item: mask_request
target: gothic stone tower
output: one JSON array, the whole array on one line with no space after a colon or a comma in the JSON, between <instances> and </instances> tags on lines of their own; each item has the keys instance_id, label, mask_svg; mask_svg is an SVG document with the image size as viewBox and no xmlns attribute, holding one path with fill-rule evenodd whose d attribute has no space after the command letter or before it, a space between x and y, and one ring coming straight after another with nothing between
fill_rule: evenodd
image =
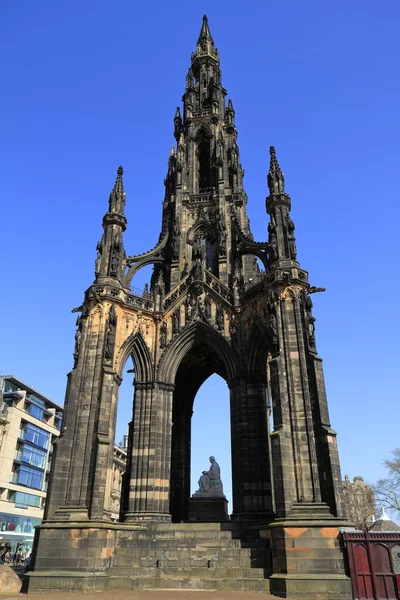
<instances>
[{"instance_id":1,"label":"gothic stone tower","mask_svg":"<svg viewBox=\"0 0 400 600\"><path fill-rule=\"evenodd\" d=\"M155 522L181 522L188 519L190 468L190 436L193 401L200 386L214 372L224 378L230 389L233 490L232 521L257 528L271 541L273 564L270 580L271 592L282 595L301 591L308 597L320 590L320 581L327 580L329 591L349 590L338 540L338 527L345 522L342 486L335 432L330 427L321 358L317 355L311 293L320 290L310 287L307 272L300 267L297 257L290 196L285 191L284 176L271 146L266 208L269 218L267 242L255 242L250 231L233 105L222 85L219 56L205 18L186 79L182 113L178 107L173 121L176 146L172 146L168 161L160 238L154 248L136 256L126 256L122 237L127 226L122 167L118 172L103 222L104 233L98 244L94 283L87 289L77 322L73 368L68 377L63 431L56 444L51 483L44 522L38 530L35 567L29 578L30 589L72 586L83 588L96 571L105 579L106 567L121 536ZM110 492L118 391L126 361L131 355L135 372L135 390L120 522L111 523ZM146 265L153 265L151 284L142 295L135 295L129 286L137 270ZM273 415L273 432L269 430L270 401Z\"/></svg>"}]
</instances>

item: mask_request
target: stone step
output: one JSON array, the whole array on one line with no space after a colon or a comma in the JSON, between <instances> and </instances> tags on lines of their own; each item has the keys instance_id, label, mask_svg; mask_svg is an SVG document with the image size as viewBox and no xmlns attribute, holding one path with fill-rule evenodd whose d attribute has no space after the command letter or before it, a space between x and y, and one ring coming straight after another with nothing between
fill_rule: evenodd
<instances>
[{"instance_id":1,"label":"stone step","mask_svg":"<svg viewBox=\"0 0 400 600\"><path fill-rule=\"evenodd\" d=\"M192 531L180 530L172 531L148 531L138 532L133 534L133 539L154 539L155 536L158 539L182 539L180 540L189 539L224 539L228 540L232 539L232 531L206 530Z\"/></svg>"},{"instance_id":2,"label":"stone step","mask_svg":"<svg viewBox=\"0 0 400 600\"><path fill-rule=\"evenodd\" d=\"M197 568L208 566L208 561L212 567L214 561L211 556L202 556L195 558L189 556L185 557L164 557L161 559L159 554L157 557L125 558L115 557L113 562L114 568L143 568L153 566L162 560L165 568L174 567L172 568L191 567ZM260 564L255 565L255 560L259 561L259 559L252 560L247 556L243 558L231 558L225 557L217 559L216 563L218 567L231 567L250 568L254 566L263 567L265 561L260 560Z\"/></svg>"},{"instance_id":3,"label":"stone step","mask_svg":"<svg viewBox=\"0 0 400 600\"><path fill-rule=\"evenodd\" d=\"M185 547L181 548L163 548L161 551L159 547L154 545L149 548L139 548L135 547L127 548L118 548L115 550L114 557L129 560L133 558L154 557L159 558L162 550L165 557L176 558L183 557L181 558L191 557L195 558L205 556L209 558L215 554L218 558L222 557L233 558L244 558L252 556L266 555L270 552L266 549L233 548L209 549L200 547L189 548Z\"/></svg>"},{"instance_id":4,"label":"stone step","mask_svg":"<svg viewBox=\"0 0 400 600\"><path fill-rule=\"evenodd\" d=\"M191 566L185 567L168 567L158 568L154 566L142 567L111 567L108 572L112 576L127 576L133 578L177 578L190 579L194 578L233 579L238 580L242 578L264 578L264 570L260 568L225 567L209 568L205 565L196 567Z\"/></svg>"},{"instance_id":5,"label":"stone step","mask_svg":"<svg viewBox=\"0 0 400 600\"><path fill-rule=\"evenodd\" d=\"M124 550L133 546L133 545L139 548L150 548L156 546L160 548L180 548L183 546L187 548L192 548L196 547L201 548L241 548L240 539L205 539L187 538L183 540L178 538L166 539L157 538L150 538L123 540L119 542L118 550Z\"/></svg>"},{"instance_id":6,"label":"stone step","mask_svg":"<svg viewBox=\"0 0 400 600\"><path fill-rule=\"evenodd\" d=\"M271 556L266 540L258 538L258 532L239 530L234 524L206 523L185 523L181 524L161 523L151 523L146 530L131 532L121 539L113 557L113 566L109 568L110 582L110 589L136 588L149 589L188 589L253 591L266 592L268 588L268 575L270 571Z\"/></svg>"},{"instance_id":7,"label":"stone step","mask_svg":"<svg viewBox=\"0 0 400 600\"><path fill-rule=\"evenodd\" d=\"M147 527L148 532L151 530L160 532L163 531L236 531L237 527L236 523L232 522L217 523L213 522L186 522L184 523L149 523Z\"/></svg>"},{"instance_id":8,"label":"stone step","mask_svg":"<svg viewBox=\"0 0 400 600\"><path fill-rule=\"evenodd\" d=\"M259 578L242 578L238 580L229 578L173 577L151 577L135 578L123 576L117 576L111 575L109 579L109 589L190 589L213 590L236 591L244 591L269 592L269 581Z\"/></svg>"},{"instance_id":9,"label":"stone step","mask_svg":"<svg viewBox=\"0 0 400 600\"><path fill-rule=\"evenodd\" d=\"M255 562L258 562L257 566L263 567L269 563L270 555L270 551L258 551L249 553L247 550L243 551L239 550L240 554L233 555L227 550L223 550L219 553L199 551L191 553L185 550L185 552L163 551L152 549L152 552L144 552L141 554L138 552L133 552L128 555L115 553L113 559L113 564L121 566L138 566L144 564L150 564L159 560L163 559L165 564L170 563L174 565L179 565L186 566L191 564L196 565L203 563L205 564L208 560L215 561L221 565L227 564L231 565L236 561L239 566L255 566Z\"/></svg>"}]
</instances>

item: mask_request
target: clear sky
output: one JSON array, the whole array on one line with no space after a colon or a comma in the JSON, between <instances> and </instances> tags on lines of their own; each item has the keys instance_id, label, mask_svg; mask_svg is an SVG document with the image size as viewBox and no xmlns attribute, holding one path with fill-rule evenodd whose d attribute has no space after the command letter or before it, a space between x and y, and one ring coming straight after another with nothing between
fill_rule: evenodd
<instances>
[{"instance_id":1,"label":"clear sky","mask_svg":"<svg viewBox=\"0 0 400 600\"><path fill-rule=\"evenodd\" d=\"M220 53L223 83L234 103L252 230L257 240L265 240L268 221L265 206L269 145L275 145L292 203L300 265L309 271L311 284L328 288L326 293L313 296L318 352L323 356L332 425L337 431L343 475L361 475L371 483L384 473L382 462L399 443L399 319L398 315L400 82L400 3L396 0L255 1L210 1L186 3L93 0L60 2L49 0L3 0L0 5L1 86L0 105L1 122L0 137L2 274L0 372L14 374L62 404L67 372L71 369L76 316L70 310L82 302L84 290L92 283L96 244L101 235L101 222L119 164L124 165L128 226L124 242L129 255L154 247L160 231L163 185L173 133L173 117L184 90L185 78L205 11L208 15L211 31ZM215 376L203 385L195 401L193 446L195 480L207 466L209 454L216 454L229 497L229 408L227 385ZM128 377L122 386L118 438L129 420L131 388ZM141 288L149 272L139 274L132 284Z\"/></svg>"}]
</instances>

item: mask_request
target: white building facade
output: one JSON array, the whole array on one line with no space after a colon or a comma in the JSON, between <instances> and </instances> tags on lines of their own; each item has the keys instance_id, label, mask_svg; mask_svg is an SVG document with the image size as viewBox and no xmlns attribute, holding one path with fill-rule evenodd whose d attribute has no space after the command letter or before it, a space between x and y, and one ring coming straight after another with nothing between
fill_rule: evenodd
<instances>
[{"instance_id":1,"label":"white building facade","mask_svg":"<svg viewBox=\"0 0 400 600\"><path fill-rule=\"evenodd\" d=\"M47 398L14 376L7 375L0 377L0 548L6 548L29 555L32 547L35 526L40 524L43 515L52 457L52 444L60 434L63 412L62 407Z\"/></svg>"}]
</instances>

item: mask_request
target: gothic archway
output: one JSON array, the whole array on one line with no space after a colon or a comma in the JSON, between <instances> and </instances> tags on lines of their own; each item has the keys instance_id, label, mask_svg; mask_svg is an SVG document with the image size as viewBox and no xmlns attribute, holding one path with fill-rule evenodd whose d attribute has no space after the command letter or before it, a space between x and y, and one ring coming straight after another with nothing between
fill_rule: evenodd
<instances>
[{"instance_id":1,"label":"gothic archway","mask_svg":"<svg viewBox=\"0 0 400 600\"><path fill-rule=\"evenodd\" d=\"M178 522L187 519L190 494L190 452L191 422L193 402L197 392L206 379L213 373L220 375L227 383L230 389L231 447L232 461L233 513L236 518L257 514L272 515L272 497L270 481L266 380L255 377L248 371L246 363L241 365L231 344L213 328L201 322L196 322L180 332L167 348L159 366L158 379L173 387L172 396L172 425L170 483L170 503L169 508L173 520Z\"/></svg>"},{"instance_id":2,"label":"gothic archway","mask_svg":"<svg viewBox=\"0 0 400 600\"><path fill-rule=\"evenodd\" d=\"M176 373L174 394L173 398L172 421L171 479L170 498L170 508L172 520L176 522L187 520L190 494L191 437L192 416L194 399L200 387L213 373L217 373L227 382L226 368L218 351L207 342L199 340L185 355L180 363ZM210 447L205 453L212 451Z\"/></svg>"},{"instance_id":3,"label":"gothic archway","mask_svg":"<svg viewBox=\"0 0 400 600\"><path fill-rule=\"evenodd\" d=\"M166 349L159 362L157 375L157 379L164 382L174 384L177 371L183 358L195 347L201 344L206 344L218 357L221 365L226 375L220 375L229 382L237 376L238 369L237 358L230 345L225 338L212 327L202 322L195 322L183 330L173 340Z\"/></svg>"}]
</instances>

